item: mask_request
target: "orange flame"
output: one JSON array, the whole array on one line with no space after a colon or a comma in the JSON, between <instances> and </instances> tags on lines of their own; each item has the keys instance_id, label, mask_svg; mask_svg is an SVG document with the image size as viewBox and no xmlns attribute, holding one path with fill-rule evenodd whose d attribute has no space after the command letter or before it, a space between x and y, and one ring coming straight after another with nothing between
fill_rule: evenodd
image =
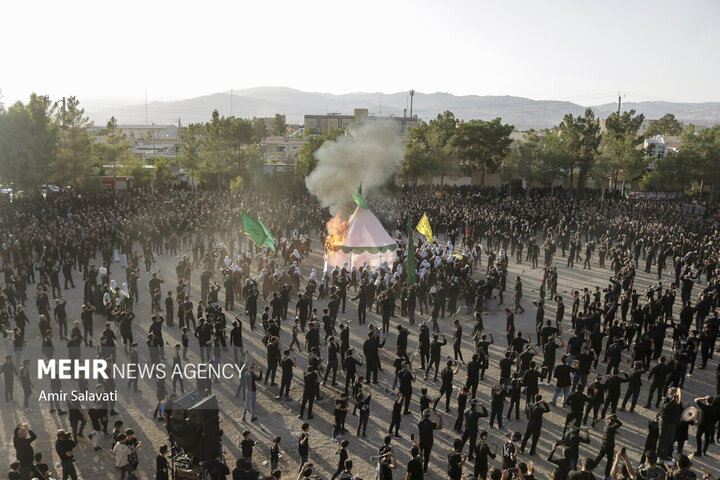
<instances>
[{"instance_id":1,"label":"orange flame","mask_svg":"<svg viewBox=\"0 0 720 480\"><path fill-rule=\"evenodd\" d=\"M342 219L338 213L337 215L327 222L326 227L328 234L325 239L325 247L326 251L336 248L344 244L347 233L348 225L348 221Z\"/></svg>"}]
</instances>

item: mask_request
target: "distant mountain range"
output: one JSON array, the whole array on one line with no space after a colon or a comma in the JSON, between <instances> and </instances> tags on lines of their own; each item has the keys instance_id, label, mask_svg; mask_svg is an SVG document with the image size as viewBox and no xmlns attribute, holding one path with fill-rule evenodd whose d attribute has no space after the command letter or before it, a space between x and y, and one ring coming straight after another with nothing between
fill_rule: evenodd
<instances>
[{"instance_id":1,"label":"distant mountain range","mask_svg":"<svg viewBox=\"0 0 720 480\"><path fill-rule=\"evenodd\" d=\"M255 117L270 117L278 113L286 115L288 123L302 123L305 114L317 114L334 113L352 114L354 108L367 108L371 115L389 115L402 116L404 109L410 110L410 98L408 92L388 94L359 92L339 95L303 91L282 87L259 87L228 92L223 92L182 100L147 103L147 122L158 124L177 123L179 118L183 124L208 121L212 111L216 108L222 116ZM484 96L472 95L460 96L440 92L428 94L415 92L413 104L413 114L426 121L446 110L452 111L458 118L465 119L479 118L488 120L498 117L520 129L552 127L560 122L565 114L582 114L586 107L566 101L540 100L509 96ZM622 105L623 110L635 109L639 113L643 113L647 119L655 119L672 112L681 122L707 126L720 123L720 102L690 103L655 102L629 102ZM85 108L91 119L99 125L106 123L110 116L115 116L120 124L144 124L146 119L146 105L119 105L115 107L105 104L92 104ZM617 109L617 104L609 103L591 107L601 118L605 118Z\"/></svg>"}]
</instances>

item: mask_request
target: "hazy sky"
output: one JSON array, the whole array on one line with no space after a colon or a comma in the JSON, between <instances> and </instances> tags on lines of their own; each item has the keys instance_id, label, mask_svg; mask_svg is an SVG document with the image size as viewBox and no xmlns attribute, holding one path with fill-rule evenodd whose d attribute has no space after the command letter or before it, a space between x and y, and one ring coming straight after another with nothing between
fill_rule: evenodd
<instances>
[{"instance_id":1,"label":"hazy sky","mask_svg":"<svg viewBox=\"0 0 720 480\"><path fill-rule=\"evenodd\" d=\"M123 97L142 99L146 90L149 100L185 98L221 91L259 86L287 86L303 90L336 93L363 91L389 93L411 89L427 93L442 91L456 94L509 95L572 101L587 105L614 101L619 89L628 100L718 101L720 80L720 0L650 1L500 1L367 0L355 1L164 1L156 0L113 2L5 1L0 26L0 87L5 105L27 97L33 91L57 98L74 94L81 99L101 98L111 106Z\"/></svg>"}]
</instances>

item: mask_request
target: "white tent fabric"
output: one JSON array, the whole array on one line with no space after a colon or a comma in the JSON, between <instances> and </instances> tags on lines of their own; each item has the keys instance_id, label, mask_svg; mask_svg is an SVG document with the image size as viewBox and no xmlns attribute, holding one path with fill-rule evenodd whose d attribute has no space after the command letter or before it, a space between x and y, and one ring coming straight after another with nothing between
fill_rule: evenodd
<instances>
[{"instance_id":1,"label":"white tent fabric","mask_svg":"<svg viewBox=\"0 0 720 480\"><path fill-rule=\"evenodd\" d=\"M348 227L345 239L342 246L332 246L326 251L325 260L325 270L327 271L335 267L342 268L347 262L348 270L354 267L360 268L364 264L368 265L373 268L379 268L384 262L390 267L395 260L397 243L385 230L374 214L367 209L358 206L348 221Z\"/></svg>"}]
</instances>

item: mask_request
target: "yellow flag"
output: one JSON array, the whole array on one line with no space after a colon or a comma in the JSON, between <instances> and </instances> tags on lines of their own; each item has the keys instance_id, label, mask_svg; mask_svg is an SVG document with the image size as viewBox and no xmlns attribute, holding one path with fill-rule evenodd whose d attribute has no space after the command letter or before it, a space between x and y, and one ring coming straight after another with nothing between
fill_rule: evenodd
<instances>
[{"instance_id":1,"label":"yellow flag","mask_svg":"<svg viewBox=\"0 0 720 480\"><path fill-rule=\"evenodd\" d=\"M426 237L427 241L432 244L434 243L433 236L430 223L425 213L420 220L416 228L417 231Z\"/></svg>"}]
</instances>

